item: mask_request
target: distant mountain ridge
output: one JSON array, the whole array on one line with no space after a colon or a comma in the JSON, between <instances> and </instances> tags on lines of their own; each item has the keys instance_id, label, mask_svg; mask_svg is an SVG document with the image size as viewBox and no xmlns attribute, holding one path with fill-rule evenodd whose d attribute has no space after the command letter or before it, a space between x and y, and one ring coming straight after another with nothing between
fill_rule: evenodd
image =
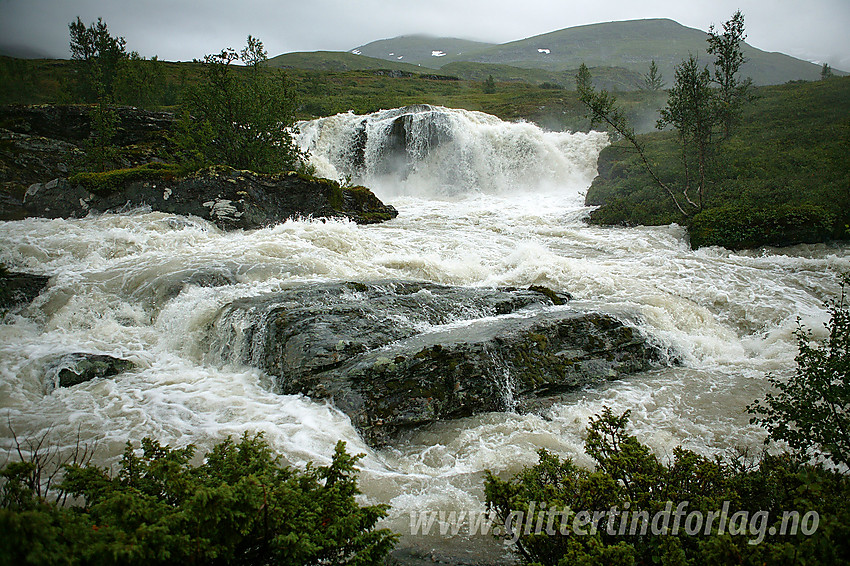
<instances>
[{"instance_id":1,"label":"distant mountain ridge","mask_svg":"<svg viewBox=\"0 0 850 566\"><path fill-rule=\"evenodd\" d=\"M592 24L568 28L502 44L490 44L459 39L423 36L404 36L376 41L354 48L350 52L384 60L409 63L435 69L457 62L495 64L557 73L576 68L583 62L590 67L619 67L639 73L646 73L651 61L655 60L668 87L672 82L675 66L692 53L707 64L711 59L705 52L707 32L687 27L669 19L644 19ZM817 80L822 69L819 65L780 53L767 52L745 44L744 53L748 60L742 69L742 75L751 77L756 85L781 84L794 80ZM842 71L832 69L835 74L844 75Z\"/></svg>"},{"instance_id":2,"label":"distant mountain ridge","mask_svg":"<svg viewBox=\"0 0 850 566\"><path fill-rule=\"evenodd\" d=\"M350 50L351 53L376 58L424 66L434 69L440 68L447 60L456 61L466 61L464 54L473 53L495 47L498 44L487 43L454 38L438 37L423 35L408 35L394 38L375 41Z\"/></svg>"}]
</instances>

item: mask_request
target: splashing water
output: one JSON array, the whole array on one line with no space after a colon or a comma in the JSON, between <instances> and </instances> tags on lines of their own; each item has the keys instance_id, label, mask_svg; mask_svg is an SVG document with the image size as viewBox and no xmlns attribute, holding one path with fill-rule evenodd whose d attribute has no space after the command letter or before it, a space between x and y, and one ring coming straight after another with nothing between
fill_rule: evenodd
<instances>
[{"instance_id":1,"label":"splashing water","mask_svg":"<svg viewBox=\"0 0 850 566\"><path fill-rule=\"evenodd\" d=\"M340 180L350 179L370 187L381 197L407 195L423 197L467 195L471 193L504 194L526 191L557 190L563 194L565 186L587 187L596 173L596 155L608 142L607 135L599 132L581 133L547 132L530 123L507 123L484 113L420 105L379 112L364 116L347 113L299 124L299 146L309 152L320 175Z\"/></svg>"},{"instance_id":2,"label":"splashing water","mask_svg":"<svg viewBox=\"0 0 850 566\"><path fill-rule=\"evenodd\" d=\"M716 248L690 250L681 227L599 228L581 223L588 210L577 199L595 173L595 159L607 140L603 134L547 133L530 124L509 124L479 113L420 106L362 116L345 114L301 124L301 143L322 175L353 178L373 187L401 212L397 220L363 227L346 221L291 221L257 231L224 233L207 223L144 210L72 220L31 219L0 223L0 261L12 268L52 276L49 286L29 307L7 316L0 325L0 414L21 438L50 432L55 441L70 447L79 433L84 440L98 439L99 463L114 463L127 441L152 436L175 446L193 442L203 451L227 436L262 430L273 447L294 465L329 462L337 439L346 440L350 452L363 452L361 486L368 501L392 504L388 527L408 533L408 513L422 509L470 509L482 506L482 469L506 474L534 462L539 446L588 464L583 452L583 432L589 418L606 405L617 411L631 409L635 434L664 457L679 443L704 454L761 442L762 431L748 424L745 406L764 393L766 372L790 372L797 347L793 336L796 318L819 333L827 317L821 302L836 292L839 272L850 270L850 247L818 245L735 253ZM267 376L243 364L243 355L230 355L214 329L217 314L231 301L310 281L372 281L391 279L415 279L465 286L545 286L572 294L579 306L617 314L639 324L647 335L679 358L683 364L572 393L542 414L493 413L441 424L412 435L394 447L376 452L365 445L344 415L325 403L271 393ZM45 393L45 361L53 355L79 351L110 354L134 361L137 370ZM226 284L213 287L192 283L195 274L213 274ZM1 447L12 447L11 432L5 431Z\"/></svg>"}]
</instances>

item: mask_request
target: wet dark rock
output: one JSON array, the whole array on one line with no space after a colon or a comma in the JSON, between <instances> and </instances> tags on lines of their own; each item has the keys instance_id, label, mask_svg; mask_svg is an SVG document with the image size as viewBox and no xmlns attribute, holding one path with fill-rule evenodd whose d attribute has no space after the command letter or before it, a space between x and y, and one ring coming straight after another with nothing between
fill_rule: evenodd
<instances>
[{"instance_id":1,"label":"wet dark rock","mask_svg":"<svg viewBox=\"0 0 850 566\"><path fill-rule=\"evenodd\" d=\"M79 353L72 353L59 356L47 362L47 387L48 391L58 387L69 387L98 378L110 377L131 370L136 366L130 361L103 354Z\"/></svg>"},{"instance_id":2,"label":"wet dark rock","mask_svg":"<svg viewBox=\"0 0 850 566\"><path fill-rule=\"evenodd\" d=\"M121 177L120 172L94 177L90 183L59 179L30 186L22 203L30 215L51 218L83 217L92 212L122 211L145 206L157 211L199 217L212 222L224 230L261 228L279 223L291 218L313 217L318 218L343 217L362 224L379 222L396 217L398 212L391 206L383 204L370 190L363 187L343 187L333 181L292 173L269 175L223 167L212 167L187 176L177 177L152 169L146 178Z\"/></svg>"},{"instance_id":3,"label":"wet dark rock","mask_svg":"<svg viewBox=\"0 0 850 566\"><path fill-rule=\"evenodd\" d=\"M50 277L32 274L11 272L7 271L0 266L0 310L10 309L16 306L29 303L36 298L47 285Z\"/></svg>"},{"instance_id":4,"label":"wet dark rock","mask_svg":"<svg viewBox=\"0 0 850 566\"><path fill-rule=\"evenodd\" d=\"M451 140L451 126L445 113L436 111L430 105L413 105L390 111L388 117L391 121L380 148L381 155L379 172L383 174L391 174L403 179L413 170L415 163L441 144Z\"/></svg>"},{"instance_id":5,"label":"wet dark rock","mask_svg":"<svg viewBox=\"0 0 850 566\"><path fill-rule=\"evenodd\" d=\"M232 270L222 266L210 266L201 268L179 269L171 271L156 278L151 282L152 298L157 304L178 296L186 287L192 286L213 288L237 284L237 279Z\"/></svg>"},{"instance_id":6,"label":"wet dark rock","mask_svg":"<svg viewBox=\"0 0 850 566\"><path fill-rule=\"evenodd\" d=\"M301 393L317 399L329 399L348 416L369 442L380 447L401 431L439 421L490 411L522 410L533 405L527 401L649 369L659 358L659 352L634 328L609 315L552 308L555 300L567 298L548 290L464 288L413 282L388 282L377 284L318 284L236 301L223 309L215 331L222 357L239 357L274 376L279 393Z\"/></svg>"}]
</instances>

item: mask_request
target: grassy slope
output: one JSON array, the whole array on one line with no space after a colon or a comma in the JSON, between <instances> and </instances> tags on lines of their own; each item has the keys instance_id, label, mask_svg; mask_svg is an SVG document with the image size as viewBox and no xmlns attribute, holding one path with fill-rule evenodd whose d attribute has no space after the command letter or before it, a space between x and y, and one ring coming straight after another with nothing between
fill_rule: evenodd
<instances>
[{"instance_id":1,"label":"grassy slope","mask_svg":"<svg viewBox=\"0 0 850 566\"><path fill-rule=\"evenodd\" d=\"M706 32L683 26L669 19L648 19L594 24L569 28L456 56L444 57L446 64L457 61L469 61L509 65L526 68L543 69L553 72L577 68L582 61L589 66L621 67L645 74L652 59L656 61L663 76L668 82L672 81L674 67L692 52L706 61ZM819 78L820 66L781 54L765 52L750 46L745 46L745 54L749 61L743 68L742 74L752 77L756 85L779 84L798 79L813 80ZM550 53L540 53L537 49L548 49Z\"/></svg>"},{"instance_id":2,"label":"grassy slope","mask_svg":"<svg viewBox=\"0 0 850 566\"><path fill-rule=\"evenodd\" d=\"M484 94L482 80L438 80L431 68L424 75L404 73L400 76L390 76L385 71L390 65L381 60L381 70L331 71L291 68L285 69L300 103L297 114L297 119L308 119L352 110L360 114L412 104L424 103L486 112L507 120L528 120L553 130L585 130L590 127L583 108L578 102L574 90L546 89L526 82L497 80L495 93ZM66 60L25 60L0 57L0 104L76 103L68 97L74 71L72 63ZM158 103L149 109L174 109L178 107L181 93L185 87L200 78L201 66L196 63L180 63L160 62L166 90ZM654 111L664 103L655 95L638 92L624 92L621 97L633 113L633 117L647 128L654 124ZM594 74L604 81L607 75L618 76L618 70L594 69ZM563 78L568 88L573 88L572 77L564 73ZM358 60L369 60L365 57L349 55ZM603 82L599 87L612 86Z\"/></svg>"},{"instance_id":3,"label":"grassy slope","mask_svg":"<svg viewBox=\"0 0 850 566\"><path fill-rule=\"evenodd\" d=\"M717 243L729 247L751 247L769 243L782 244L833 237L847 237L846 225L850 223L850 169L847 165L850 147L850 78L834 78L829 80L758 88L758 98L746 109L742 125L730 141L718 151L715 175L706 194L705 212L695 219L686 219L676 211L671 201L643 170L636 156L619 143L606 149L600 157L599 175L587 195L586 204L602 206L592 214L592 221L601 224L663 224L675 222L692 225L696 245ZM664 181L675 184L682 175L675 135L665 132L643 136L649 156ZM705 228L710 219L712 229ZM772 226L755 227L767 223Z\"/></svg>"},{"instance_id":4,"label":"grassy slope","mask_svg":"<svg viewBox=\"0 0 850 566\"><path fill-rule=\"evenodd\" d=\"M457 76L464 79L482 81L492 75L496 81L521 81L537 85L548 83L572 90L574 86L577 68L555 72L542 69L533 69L493 63L455 62L441 67L440 72ZM595 67L591 69L594 83L598 88L602 88L612 91L635 91L644 83L643 77L640 73L619 67Z\"/></svg>"}]
</instances>

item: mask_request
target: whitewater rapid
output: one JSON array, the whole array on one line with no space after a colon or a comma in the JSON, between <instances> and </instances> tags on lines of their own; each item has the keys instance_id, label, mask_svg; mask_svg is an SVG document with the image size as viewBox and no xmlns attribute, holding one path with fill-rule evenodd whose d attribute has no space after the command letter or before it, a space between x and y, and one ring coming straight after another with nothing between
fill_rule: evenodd
<instances>
[{"instance_id":1,"label":"whitewater rapid","mask_svg":"<svg viewBox=\"0 0 850 566\"><path fill-rule=\"evenodd\" d=\"M582 205L605 135L545 132L530 124L506 124L493 118L453 110L445 120L456 120L439 148L463 147L472 163L497 160L490 168L467 174L469 181L447 192L433 153L414 154L405 164L406 176L393 181L368 154L380 155L381 116L356 117L351 113L301 126L318 170L374 184L377 194L399 210L398 219L378 225L359 226L348 221L297 220L250 232L224 232L201 220L141 210L72 220L31 219L0 223L0 262L19 271L51 275L49 287L30 306L6 316L0 325L0 437L4 453L14 446L10 427L20 439L45 435L68 449L78 437L97 444L97 462L114 464L128 440L138 442L145 435L176 446L194 442L203 451L228 436L261 431L286 462L327 464L338 439L346 440L350 452L367 454L360 463L364 501L390 503L389 527L409 532L409 513L422 509L483 509L482 470L510 473L536 461L536 451L544 447L585 464L583 432L589 418L607 405L616 411L631 410L634 432L664 458L679 444L706 454L762 445L763 431L749 424L745 406L765 393L765 375L792 372L796 344L793 332L800 321L821 336L827 317L822 301L836 295L840 271L850 271L848 245L799 246L737 253L717 248L691 250L681 227L595 228L581 222L590 210ZM576 391L541 414L496 413L440 424L379 452L366 446L344 415L323 402L270 393L269 379L259 371L222 356L211 333L216 315L231 300L307 282L415 279L464 286L547 286L574 295L576 306L619 314L637 322L649 337L681 362L597 388ZM55 354L83 351L109 354L133 361L138 368L111 379L100 379L45 394L44 360ZM367 158L360 170L346 170L346 162L334 148L345 147L346 127L374 122L376 149L366 147ZM174 284L203 269L225 274L235 282L221 287L185 286L177 295ZM529 160L546 171L529 178Z\"/></svg>"}]
</instances>

